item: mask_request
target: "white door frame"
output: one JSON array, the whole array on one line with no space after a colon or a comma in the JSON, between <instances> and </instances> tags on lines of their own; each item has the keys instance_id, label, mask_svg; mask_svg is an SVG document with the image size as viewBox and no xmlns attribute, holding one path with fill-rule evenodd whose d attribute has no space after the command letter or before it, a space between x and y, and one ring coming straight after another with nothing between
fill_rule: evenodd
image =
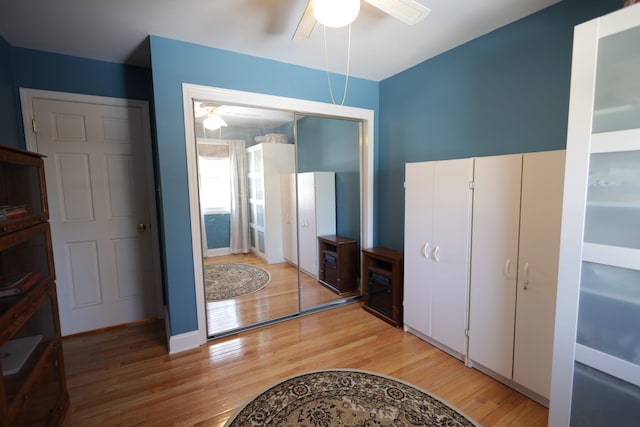
<instances>
[{"instance_id":1,"label":"white door frame","mask_svg":"<svg viewBox=\"0 0 640 427\"><path fill-rule=\"evenodd\" d=\"M361 193L360 214L361 223L360 227L362 248L370 248L373 243L373 178L374 156L374 110L323 103L314 101L255 93L191 84L183 83L183 103L188 177L194 272L202 271L203 255L199 238L192 236L201 236L201 228L198 187L196 141L193 108L193 100L207 99L216 102L282 110L305 114L362 120L360 144L360 189ZM203 276L194 273L198 328L196 335L192 333L184 334L196 339L183 343L185 349L206 343L207 333Z\"/></svg>"},{"instance_id":2,"label":"white door frame","mask_svg":"<svg viewBox=\"0 0 640 427\"><path fill-rule=\"evenodd\" d=\"M32 131L32 123L34 118L33 103L34 99L40 99L127 107L139 109L141 113L144 139L143 144L148 207L150 216L151 250L153 291L155 302L157 318L164 318L164 305L162 295L162 282L160 268L160 258L156 203L153 169L153 158L151 150L152 144L148 101L146 101L78 94L25 88L20 88L20 100L22 112L26 149L37 153L37 142L36 133ZM54 183L47 183L48 186Z\"/></svg>"}]
</instances>

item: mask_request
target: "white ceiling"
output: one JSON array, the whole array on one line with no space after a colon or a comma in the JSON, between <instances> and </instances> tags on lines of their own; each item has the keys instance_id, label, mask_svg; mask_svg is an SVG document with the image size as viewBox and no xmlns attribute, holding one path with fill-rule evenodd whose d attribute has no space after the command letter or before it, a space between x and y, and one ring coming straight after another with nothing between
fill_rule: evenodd
<instances>
[{"instance_id":1,"label":"white ceiling","mask_svg":"<svg viewBox=\"0 0 640 427\"><path fill-rule=\"evenodd\" d=\"M139 66L149 67L149 53L145 39L149 34L161 36L323 70L325 66L323 48L322 27L317 26L311 38L305 41L292 41L291 37L308 0L0 0L0 35L12 46L28 48ZM560 0L417 0L431 9L431 14L423 21L414 26L408 26L362 2L361 13L352 26L351 74L358 77L380 81L436 55L553 4ZM344 74L346 70L347 33L346 29L327 29L330 71Z\"/></svg>"},{"instance_id":2,"label":"white ceiling","mask_svg":"<svg viewBox=\"0 0 640 427\"><path fill-rule=\"evenodd\" d=\"M269 129L273 129L294 121L295 117L294 112L271 109L265 109L232 105L219 105L205 100L202 102L196 102L193 108L197 114L197 105L199 103L204 106L209 107L216 107L213 112L217 115L221 116L229 127L245 127ZM197 126L201 126L203 121L207 118L207 115L200 116L195 114L195 122Z\"/></svg>"}]
</instances>

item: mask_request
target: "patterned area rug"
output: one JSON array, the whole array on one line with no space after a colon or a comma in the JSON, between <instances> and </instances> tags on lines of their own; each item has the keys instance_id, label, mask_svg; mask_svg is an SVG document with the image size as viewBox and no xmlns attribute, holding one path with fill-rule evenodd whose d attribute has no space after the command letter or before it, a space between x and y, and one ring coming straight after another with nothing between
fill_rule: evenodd
<instances>
[{"instance_id":1,"label":"patterned area rug","mask_svg":"<svg viewBox=\"0 0 640 427\"><path fill-rule=\"evenodd\" d=\"M457 410L426 392L398 380L365 371L345 370L329 370L304 374L284 381L266 390L251 401L226 423L228 427L251 426L389 426L478 426L474 422Z\"/></svg>"},{"instance_id":2,"label":"patterned area rug","mask_svg":"<svg viewBox=\"0 0 640 427\"><path fill-rule=\"evenodd\" d=\"M259 267L247 264L209 264L204 266L205 292L205 297L208 302L216 301L234 298L255 292L263 288L269 283L271 278L269 272Z\"/></svg>"}]
</instances>

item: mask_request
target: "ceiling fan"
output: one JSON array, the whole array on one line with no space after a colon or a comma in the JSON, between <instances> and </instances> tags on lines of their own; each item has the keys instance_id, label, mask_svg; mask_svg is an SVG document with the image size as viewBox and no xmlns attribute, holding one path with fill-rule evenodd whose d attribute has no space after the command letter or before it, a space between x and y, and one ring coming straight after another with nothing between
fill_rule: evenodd
<instances>
[{"instance_id":1,"label":"ceiling fan","mask_svg":"<svg viewBox=\"0 0 640 427\"><path fill-rule=\"evenodd\" d=\"M430 13L430 9L421 4L415 0L362 0L367 3L403 22L409 25L413 25L423 20ZM318 21L317 16L317 9L314 15L314 0L309 0L292 38L294 40L299 40L308 39L313 31ZM357 16L359 9L359 0L355 5L355 11L352 9L353 16L352 21ZM344 3L334 1L333 3ZM315 0L318 3L322 0ZM350 2L344 2L345 4Z\"/></svg>"}]
</instances>

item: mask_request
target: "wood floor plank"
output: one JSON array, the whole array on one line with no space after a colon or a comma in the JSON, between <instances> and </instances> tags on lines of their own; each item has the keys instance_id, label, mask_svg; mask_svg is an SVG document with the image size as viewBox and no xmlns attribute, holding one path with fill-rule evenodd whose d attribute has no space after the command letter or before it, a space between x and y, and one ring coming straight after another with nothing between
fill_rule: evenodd
<instances>
[{"instance_id":1,"label":"wood floor plank","mask_svg":"<svg viewBox=\"0 0 640 427\"><path fill-rule=\"evenodd\" d=\"M221 426L240 407L258 393L284 379L309 371L333 368L361 369L391 376L415 385L452 404L484 426L545 426L547 422L547 409L524 396L426 343L414 336L390 325L362 310L360 303L297 318L292 320L217 340L199 348L174 355L167 355L163 322L155 322L112 329L63 339L68 384L71 404L64 426Z\"/></svg>"}]
</instances>

